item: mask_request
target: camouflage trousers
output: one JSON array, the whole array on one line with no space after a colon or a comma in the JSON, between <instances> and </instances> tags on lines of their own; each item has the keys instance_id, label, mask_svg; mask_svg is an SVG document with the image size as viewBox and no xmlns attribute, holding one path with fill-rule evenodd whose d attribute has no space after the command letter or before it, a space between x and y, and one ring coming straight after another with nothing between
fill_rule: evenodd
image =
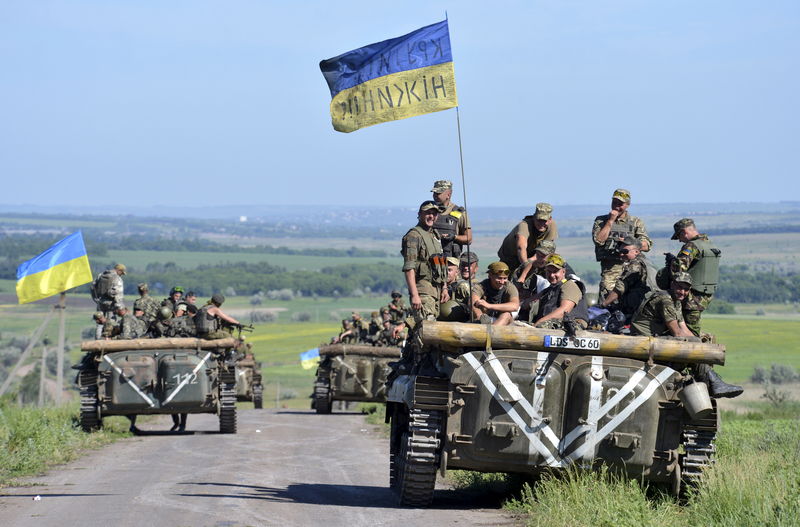
<instances>
[{"instance_id":1,"label":"camouflage trousers","mask_svg":"<svg viewBox=\"0 0 800 527\"><path fill-rule=\"evenodd\" d=\"M535 327L539 328L548 329L563 329L563 319L549 319L540 324L536 324ZM576 319L575 321L576 325L585 330L589 325L581 319Z\"/></svg>"},{"instance_id":2,"label":"camouflage trousers","mask_svg":"<svg viewBox=\"0 0 800 527\"><path fill-rule=\"evenodd\" d=\"M414 309L412 306L410 315L406 320L407 326L412 329L423 320L434 320L438 318L440 305L438 295L435 297L425 293L419 293L422 305L420 309Z\"/></svg>"},{"instance_id":3,"label":"camouflage trousers","mask_svg":"<svg viewBox=\"0 0 800 527\"><path fill-rule=\"evenodd\" d=\"M687 326L696 336L700 335L701 326L700 321L702 312L706 309L714 296L691 291L684 301L682 312L684 320Z\"/></svg>"},{"instance_id":4,"label":"camouflage trousers","mask_svg":"<svg viewBox=\"0 0 800 527\"><path fill-rule=\"evenodd\" d=\"M620 262L607 262L603 261L601 264L601 274L599 288L599 300L604 299L614 288L617 279L621 276L623 269L623 264Z\"/></svg>"},{"instance_id":5,"label":"camouflage trousers","mask_svg":"<svg viewBox=\"0 0 800 527\"><path fill-rule=\"evenodd\" d=\"M230 331L222 330L218 330L211 332L207 333L201 336L199 334L198 336L206 340L215 340L228 338L232 336L232 334Z\"/></svg>"}]
</instances>

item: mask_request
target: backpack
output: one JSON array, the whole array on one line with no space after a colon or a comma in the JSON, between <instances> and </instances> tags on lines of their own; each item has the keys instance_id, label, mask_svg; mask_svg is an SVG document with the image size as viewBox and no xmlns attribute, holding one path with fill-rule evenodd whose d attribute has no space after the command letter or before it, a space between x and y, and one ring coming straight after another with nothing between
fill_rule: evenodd
<instances>
[{"instance_id":1,"label":"backpack","mask_svg":"<svg viewBox=\"0 0 800 527\"><path fill-rule=\"evenodd\" d=\"M114 270L106 270L97 277L92 284L91 289L92 300L96 303L110 299L108 294L112 286L114 279L114 274L116 274Z\"/></svg>"}]
</instances>

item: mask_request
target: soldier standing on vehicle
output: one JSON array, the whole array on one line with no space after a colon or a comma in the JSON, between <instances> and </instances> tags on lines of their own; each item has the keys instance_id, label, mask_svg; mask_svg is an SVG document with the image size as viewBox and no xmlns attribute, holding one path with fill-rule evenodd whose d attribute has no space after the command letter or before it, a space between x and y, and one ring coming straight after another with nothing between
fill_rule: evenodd
<instances>
[{"instance_id":1,"label":"soldier standing on vehicle","mask_svg":"<svg viewBox=\"0 0 800 527\"><path fill-rule=\"evenodd\" d=\"M689 273L679 271L672 280L669 292L661 290L655 290L648 292L643 303L634 315L631 324L631 335L654 336L696 337L684 321L683 314L683 304L688 299L693 283L693 279ZM690 367L693 377L698 381L708 384L710 396L717 398L723 397L728 398L739 396L743 391L742 387L726 383L713 369L711 365L705 364L697 364Z\"/></svg>"},{"instance_id":2,"label":"soldier standing on vehicle","mask_svg":"<svg viewBox=\"0 0 800 527\"><path fill-rule=\"evenodd\" d=\"M446 265L438 235L433 227L439 212L437 204L433 201L425 201L420 206L418 212L418 224L407 232L402 241L401 253L404 259L403 270L410 297L411 315L406 321L410 328L425 319L435 320L439 313L439 304L449 299L445 282L447 273Z\"/></svg>"},{"instance_id":3,"label":"soldier standing on vehicle","mask_svg":"<svg viewBox=\"0 0 800 527\"><path fill-rule=\"evenodd\" d=\"M223 322L231 326L241 326L242 324L234 318L226 314L220 309L226 298L221 293L215 293L207 303L201 308L198 311L194 318L197 336L204 339L211 340L226 338L231 336L231 332L223 330Z\"/></svg>"},{"instance_id":4,"label":"soldier standing on vehicle","mask_svg":"<svg viewBox=\"0 0 800 527\"><path fill-rule=\"evenodd\" d=\"M708 236L697 231L694 221L688 218L683 218L674 224L674 233L671 239L680 241L684 244L676 257L667 256L670 273L673 278L679 273L686 272L692 277L692 287L688 298L684 302L683 313L688 328L699 337L701 328L700 320L702 313L708 306L712 299L719 281L719 263L721 256L721 251L709 240Z\"/></svg>"},{"instance_id":5,"label":"soldier standing on vehicle","mask_svg":"<svg viewBox=\"0 0 800 527\"><path fill-rule=\"evenodd\" d=\"M407 315L406 309L402 295L399 291L393 290L391 294L392 301L386 306L390 313L392 322L396 324L404 321Z\"/></svg>"},{"instance_id":6,"label":"soldier standing on vehicle","mask_svg":"<svg viewBox=\"0 0 800 527\"><path fill-rule=\"evenodd\" d=\"M623 261L621 274L617 279L612 289L601 303L601 307L609 307L616 304L619 310L628 317L632 316L644 300L645 295L651 290L658 289L655 283L655 269L648 262L642 253L640 248L641 240L627 235L624 240L619 243L623 246L618 251Z\"/></svg>"},{"instance_id":7,"label":"soldier standing on vehicle","mask_svg":"<svg viewBox=\"0 0 800 527\"><path fill-rule=\"evenodd\" d=\"M542 292L539 301L537 315L534 321L536 327L540 327L552 329L559 329L564 327L564 321L568 318L574 321L576 325L584 329L588 326L588 308L585 298L585 290L583 284L579 281L566 278L566 263L560 255L553 253L546 258L545 273L550 286Z\"/></svg>"},{"instance_id":8,"label":"soldier standing on vehicle","mask_svg":"<svg viewBox=\"0 0 800 527\"><path fill-rule=\"evenodd\" d=\"M472 243L472 233L467 214L465 209L451 202L452 192L452 182L447 180L437 180L432 187L433 199L440 211L434 226L439 235L445 257L459 257L464 246Z\"/></svg>"},{"instance_id":9,"label":"soldier standing on vehicle","mask_svg":"<svg viewBox=\"0 0 800 527\"><path fill-rule=\"evenodd\" d=\"M97 310L103 313L105 318L109 319L113 318L118 307L124 303L124 285L121 277L126 274L126 266L123 264L117 264L111 269L107 269L96 278L92 285L91 291L93 300L96 302ZM99 324L96 329L96 339L100 339L104 328Z\"/></svg>"},{"instance_id":10,"label":"soldier standing on vehicle","mask_svg":"<svg viewBox=\"0 0 800 527\"><path fill-rule=\"evenodd\" d=\"M151 324L157 318L159 307L159 302L149 295L149 287L147 283L141 283L136 286L141 297L134 301L133 307L134 311L141 310L143 314L142 318L147 324Z\"/></svg>"},{"instance_id":11,"label":"soldier standing on vehicle","mask_svg":"<svg viewBox=\"0 0 800 527\"><path fill-rule=\"evenodd\" d=\"M558 234L556 222L552 218L553 205L543 203L537 203L534 214L527 216L505 237L497 254L500 260L508 265L512 273L521 265L528 262L529 258L542 240L556 241Z\"/></svg>"},{"instance_id":12,"label":"soldier standing on vehicle","mask_svg":"<svg viewBox=\"0 0 800 527\"><path fill-rule=\"evenodd\" d=\"M492 262L488 267L488 277L473 288L472 297L472 302L474 317L484 323L495 325L510 325L513 321L513 315L519 308L519 294L515 286L509 282L509 268L504 262Z\"/></svg>"},{"instance_id":13,"label":"soldier standing on vehicle","mask_svg":"<svg viewBox=\"0 0 800 527\"><path fill-rule=\"evenodd\" d=\"M595 218L592 231L592 236L595 246L595 253L596 259L601 265L601 276L599 292L599 299L602 301L608 293L612 291L616 281L622 271L622 259L618 251L624 238L630 236L640 241L641 251L646 252L650 250L652 242L648 236L644 223L640 218L631 215L627 212L631 201L631 193L625 189L616 189L613 193L610 212Z\"/></svg>"}]
</instances>

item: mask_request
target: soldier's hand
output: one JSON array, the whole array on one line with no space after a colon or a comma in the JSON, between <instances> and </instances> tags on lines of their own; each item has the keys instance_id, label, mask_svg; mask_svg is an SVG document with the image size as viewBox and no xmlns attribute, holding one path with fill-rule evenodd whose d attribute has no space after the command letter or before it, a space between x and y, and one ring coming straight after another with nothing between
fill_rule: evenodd
<instances>
[{"instance_id":1,"label":"soldier's hand","mask_svg":"<svg viewBox=\"0 0 800 527\"><path fill-rule=\"evenodd\" d=\"M614 221L619 217L620 213L620 212L614 209L611 209L609 213L609 217L611 221Z\"/></svg>"},{"instance_id":2,"label":"soldier's hand","mask_svg":"<svg viewBox=\"0 0 800 527\"><path fill-rule=\"evenodd\" d=\"M420 310L422 307L422 303L419 294L416 294L411 296L411 304L412 308L416 310Z\"/></svg>"}]
</instances>

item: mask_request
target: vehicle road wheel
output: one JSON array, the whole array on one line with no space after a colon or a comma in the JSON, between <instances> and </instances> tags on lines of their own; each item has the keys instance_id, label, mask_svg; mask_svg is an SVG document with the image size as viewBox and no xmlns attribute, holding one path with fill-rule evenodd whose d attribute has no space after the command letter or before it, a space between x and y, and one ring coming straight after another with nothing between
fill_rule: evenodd
<instances>
[{"instance_id":1,"label":"vehicle road wheel","mask_svg":"<svg viewBox=\"0 0 800 527\"><path fill-rule=\"evenodd\" d=\"M319 376L315 383L314 397L315 401L315 409L317 414L330 414L332 411L332 397L330 391L330 380L331 379Z\"/></svg>"},{"instance_id":2,"label":"vehicle road wheel","mask_svg":"<svg viewBox=\"0 0 800 527\"><path fill-rule=\"evenodd\" d=\"M102 419L100 416L97 381L97 371L82 371L79 378L80 392L80 424L83 431L88 433L102 428Z\"/></svg>"},{"instance_id":3,"label":"vehicle road wheel","mask_svg":"<svg viewBox=\"0 0 800 527\"><path fill-rule=\"evenodd\" d=\"M389 477L390 488L397 491L398 478L397 477L397 457L400 450L400 445L404 435L407 431L407 421L405 409L396 404L392 404L393 409L391 418L390 439Z\"/></svg>"},{"instance_id":4,"label":"vehicle road wheel","mask_svg":"<svg viewBox=\"0 0 800 527\"><path fill-rule=\"evenodd\" d=\"M237 430L236 399L235 377L233 382L225 382L225 378L220 386L219 421L219 427L220 433L227 434L235 434Z\"/></svg>"},{"instance_id":5,"label":"vehicle road wheel","mask_svg":"<svg viewBox=\"0 0 800 527\"><path fill-rule=\"evenodd\" d=\"M253 388L253 401L255 409L263 409L263 385L255 385Z\"/></svg>"},{"instance_id":6,"label":"vehicle road wheel","mask_svg":"<svg viewBox=\"0 0 800 527\"><path fill-rule=\"evenodd\" d=\"M430 505L433 499L436 477L439 466L443 444L441 436L443 428L443 412L438 410L426 410L414 409L409 412L407 429L401 434L395 460L394 488L398 494L400 506L425 507Z\"/></svg>"}]
</instances>

